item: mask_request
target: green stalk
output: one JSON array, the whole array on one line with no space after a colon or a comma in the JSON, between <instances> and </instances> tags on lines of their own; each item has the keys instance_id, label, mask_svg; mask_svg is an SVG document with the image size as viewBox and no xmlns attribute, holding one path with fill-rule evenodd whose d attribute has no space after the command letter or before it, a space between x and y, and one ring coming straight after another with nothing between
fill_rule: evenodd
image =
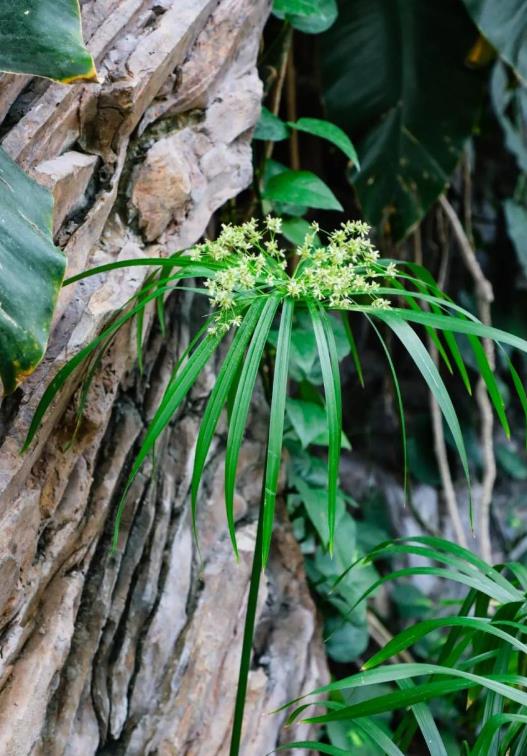
<instances>
[{"instance_id":1,"label":"green stalk","mask_svg":"<svg viewBox=\"0 0 527 756\"><path fill-rule=\"evenodd\" d=\"M235 705L233 726L230 749L230 756L239 756L241 741L243 719L252 651L258 597L262 568L262 559L265 487L265 469L262 481L262 491L251 573L242 647Z\"/></svg>"}]
</instances>

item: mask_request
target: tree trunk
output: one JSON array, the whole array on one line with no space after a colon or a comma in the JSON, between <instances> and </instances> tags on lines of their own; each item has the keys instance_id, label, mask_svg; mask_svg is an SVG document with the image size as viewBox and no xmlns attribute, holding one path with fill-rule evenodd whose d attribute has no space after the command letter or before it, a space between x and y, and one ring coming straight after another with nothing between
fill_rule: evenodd
<instances>
[{"instance_id":1,"label":"tree trunk","mask_svg":"<svg viewBox=\"0 0 527 756\"><path fill-rule=\"evenodd\" d=\"M20 456L25 431L48 381L67 360L82 348L142 285L147 269L135 268L88 280L63 289L48 356L35 375L0 407L0 646L0 754L49 756L103 754L227 754L255 526L264 443L263 400L253 408L252 432L242 448L236 501L241 562L236 564L226 532L223 505L222 433L217 438L200 497L200 555L192 539L189 517L189 477L200 412L215 375L212 364L157 447L155 463L146 464L131 490L116 553L110 550L115 507L132 455L193 326L202 321L202 305L188 294L168 300L168 332L164 337L151 311L144 325L144 373L137 371L135 329L124 329L106 353L97 372L76 437L72 438L79 376L65 384L28 453ZM92 265L124 258L163 256L192 244L204 233L214 212L252 181L250 134L260 112L261 86L255 66L261 30L269 12L269 0L88 0L82 3L85 32L98 65L101 83L70 88L22 76L0 76L0 126L4 149L38 180L51 188L56 199L55 236L67 254L69 276ZM283 717L267 715L273 708L327 680L313 605L305 584L301 556L283 517L262 591L242 750L248 756L263 756L276 746Z\"/></svg>"}]
</instances>

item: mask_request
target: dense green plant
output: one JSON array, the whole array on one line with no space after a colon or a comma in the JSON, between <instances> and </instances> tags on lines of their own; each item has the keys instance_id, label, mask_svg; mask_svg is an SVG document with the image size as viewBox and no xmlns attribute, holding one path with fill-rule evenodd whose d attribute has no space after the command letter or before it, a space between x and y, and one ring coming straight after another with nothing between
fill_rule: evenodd
<instances>
[{"instance_id":1,"label":"dense green plant","mask_svg":"<svg viewBox=\"0 0 527 756\"><path fill-rule=\"evenodd\" d=\"M493 568L469 551L444 540L430 537L414 537L383 543L349 568L338 580L344 580L359 567L372 562L409 557L422 561L422 565L398 569L373 582L356 601L357 605L382 585L414 575L431 575L469 589L456 614L440 612L431 618L409 625L363 664L361 672L331 683L290 704L294 707L288 718L289 725L313 707L323 709L321 714L310 712L306 721L330 727L331 743L301 742L286 744L283 748L313 748L322 753L336 754L355 753L348 733L360 736L383 753L400 755L409 752L417 728L432 756L445 756L449 752L444 739L448 721L439 730L434 717L433 699L441 698L443 708L449 700L467 708L461 732L456 733L457 742L469 756L505 755L522 756L527 745L527 678L525 674L527 619L527 572L524 566L515 562ZM418 658L424 656L424 661L399 662L400 654L409 650ZM394 711L400 714L395 731L389 726ZM372 695L366 694L371 685Z\"/></svg>"},{"instance_id":2,"label":"dense green plant","mask_svg":"<svg viewBox=\"0 0 527 756\"><path fill-rule=\"evenodd\" d=\"M0 376L5 394L12 392L21 381L33 371L42 358L47 344L53 311L65 272L66 258L53 243L52 230L53 199L51 193L29 178L0 147ZM26 0L22 3L0 0L0 71L38 75L66 83L81 79L92 80L96 75L93 59L83 44L78 0Z\"/></svg>"},{"instance_id":3,"label":"dense green plant","mask_svg":"<svg viewBox=\"0 0 527 756\"><path fill-rule=\"evenodd\" d=\"M456 335L467 336L505 431L510 431L500 390L479 339L489 338L527 352L527 342L508 333L486 326L443 294L427 271L414 264L400 264L381 258L368 237L368 227L362 222L348 222L326 236L316 224L290 257L280 244L281 219L268 216L261 226L254 219L240 226L224 225L218 239L197 245L188 252L162 260L127 260L105 265L74 277L69 281L127 266L156 265L159 271L105 330L61 369L45 392L33 419L26 444L30 443L49 404L69 376L84 363L88 384L103 349L110 343L117 331L153 301L163 299L169 290L190 289L209 298L213 312L180 359L138 451L118 507L115 530L115 545L126 496L136 474L209 360L234 327L235 332L204 412L196 447L192 485L192 513L195 526L200 481L210 445L223 408L231 401L225 465L225 502L228 527L235 553L234 498L237 463L253 392L264 353L275 319L279 324L275 344L267 454L242 653L231 753L238 754L260 575L268 559L274 518L288 391L288 374L295 312L309 318L318 353L325 396L325 411L328 433L328 460L326 510L328 554L334 553L338 503L338 476L342 437L342 403L338 353L331 311L343 317L354 354L356 350L347 319L349 313L361 313L381 336L377 325L387 326L405 347L436 399L451 432L468 480L468 461L460 425L451 400L437 368L413 325L424 326L439 348L447 366L456 365L464 380L468 380ZM527 411L527 398L514 368L510 363L512 377L522 403ZM404 448L406 443L402 402L393 362L389 358L400 404ZM204 278L204 286L182 286L183 279ZM85 389L81 393L80 412L86 393Z\"/></svg>"},{"instance_id":4,"label":"dense green plant","mask_svg":"<svg viewBox=\"0 0 527 756\"><path fill-rule=\"evenodd\" d=\"M296 744L329 753L356 753L360 741L388 754L407 752L419 727L432 754L445 754L448 746L435 723L434 697L458 705L465 689L471 706L462 731L471 753L522 753L526 736L523 684L524 570L513 563L500 572L448 542L424 540L385 544L347 568L364 550L363 524L355 522L337 476L340 448L349 444L343 432L339 361L350 353L362 383L362 366L347 314L363 315L379 339L393 379L400 416L406 469L407 445L401 390L386 335L392 332L408 352L439 404L468 480L469 461L459 421L440 374L414 326L423 326L449 372L457 371L470 394L469 365L480 371L505 433L509 435L502 382L496 378L480 339L491 338L507 347L502 354L525 412L527 400L520 378L510 361L510 347L526 352L527 342L483 324L444 295L428 272L418 265L379 259L362 223L347 223L328 236L305 219L312 209L342 211L344 199L311 170L269 159L268 145L301 135L320 137L345 155L366 217L395 238L405 236L442 192L477 119L487 75L464 66L466 57L478 67L494 54L457 1L438 8L365 3L340 3L341 17L335 0L275 0L274 15L285 22L277 40L289 45L293 29L308 34L328 33L321 48L327 105L332 118L344 128L319 118L279 117L280 108L264 109L254 138L265 142L263 161L258 153L255 194L261 214L274 213L263 225L224 226L220 238L164 260L128 261L107 265L70 280L129 265L153 265L144 287L92 343L75 356L51 382L37 411L26 442L30 442L55 394L77 368L84 372L78 407L79 420L100 359L120 328L136 317L140 363L145 307L156 302L162 319L164 297L174 290L191 290L209 297L214 312L183 353L137 455L117 512L114 545L129 485L206 364L224 340L229 347L204 413L197 443L191 493L195 529L200 480L222 408L230 407L225 473L226 519L236 552L233 503L237 461L261 360L275 366L271 376L269 439L241 662L231 753L238 754L260 574L269 554L282 445L290 450L288 510L303 551L310 581L324 607L328 654L337 661L354 661L369 643L364 599L377 587L396 578L422 573L450 579L472 589L455 617L435 615L404 631L366 663L366 672L334 683L316 694L329 694L322 717L313 719L326 726L329 742ZM512 35L503 33L512 16L523 11L519 0L498 8L489 0L463 0L470 16L502 56L493 72L493 100L502 125L521 162L524 156L520 127L511 120L512 100L520 111L524 89L509 86L509 75L525 79L518 22ZM409 568L381 578L373 562L417 554L444 566ZM506 208L510 231L520 250L525 196L522 183ZM383 662L415 645L419 663L386 667ZM13 387L23 371L14 362L2 378ZM354 148L345 131L361 137L362 171ZM328 449L328 464L308 451L311 444ZM381 60L385 61L384 77L363 76ZM41 356L48 320L38 317L43 327L39 352ZM374 693L357 700L357 687ZM401 712L392 731L392 712ZM62 278L57 271L54 292ZM281 237L291 245L282 250Z\"/></svg>"}]
</instances>

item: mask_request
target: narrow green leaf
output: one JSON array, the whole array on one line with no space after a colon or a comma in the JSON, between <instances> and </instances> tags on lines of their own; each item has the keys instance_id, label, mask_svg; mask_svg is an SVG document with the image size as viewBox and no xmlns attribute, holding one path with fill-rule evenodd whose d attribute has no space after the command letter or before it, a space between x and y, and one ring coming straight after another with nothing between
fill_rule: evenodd
<instances>
[{"instance_id":1,"label":"narrow green leaf","mask_svg":"<svg viewBox=\"0 0 527 756\"><path fill-rule=\"evenodd\" d=\"M34 413L22 450L26 450L32 441L49 406L58 392L72 374L94 350L122 327L132 318L136 315L151 301L164 292L177 290L176 286L168 286L150 294L133 307L116 319L85 347L66 363L48 385Z\"/></svg>"},{"instance_id":2,"label":"narrow green leaf","mask_svg":"<svg viewBox=\"0 0 527 756\"><path fill-rule=\"evenodd\" d=\"M460 627L491 635L504 641L523 653L527 653L527 646L510 634L505 632L488 620L475 617L456 617L435 618L417 623L399 633L363 665L363 669L370 669L381 664L385 661L405 650L433 631L449 627Z\"/></svg>"},{"instance_id":3,"label":"narrow green leaf","mask_svg":"<svg viewBox=\"0 0 527 756\"><path fill-rule=\"evenodd\" d=\"M326 410L329 434L328 463L328 517L329 539L328 546L330 554L333 550L336 515L336 510L341 447L342 421L342 402L339 365L337 350L334 335L325 310L311 302L308 305L313 325L322 372L323 382L326 401Z\"/></svg>"},{"instance_id":4,"label":"narrow green leaf","mask_svg":"<svg viewBox=\"0 0 527 756\"><path fill-rule=\"evenodd\" d=\"M264 307L265 300L259 297L250 307L237 331L217 377L205 409L200 426L195 453L191 487L192 524L195 537L197 541L196 523L197 499L202 475L210 446L222 411L231 387L234 382L248 343Z\"/></svg>"},{"instance_id":5,"label":"narrow green leaf","mask_svg":"<svg viewBox=\"0 0 527 756\"><path fill-rule=\"evenodd\" d=\"M507 437L510 438L510 429L505 409L505 405L495 377L489 363L483 347L478 338L474 336L469 336L468 339L472 348L481 375L486 385L490 397L498 417Z\"/></svg>"},{"instance_id":6,"label":"narrow green leaf","mask_svg":"<svg viewBox=\"0 0 527 756\"><path fill-rule=\"evenodd\" d=\"M293 313L294 313L294 303L292 299L286 298L283 303L276 353L272 393L268 440L266 472L264 490L263 547L262 559L264 567L267 563L271 542L278 482L280 472L286 399Z\"/></svg>"},{"instance_id":7,"label":"narrow green leaf","mask_svg":"<svg viewBox=\"0 0 527 756\"><path fill-rule=\"evenodd\" d=\"M414 704L411 708L411 713L415 719L415 723L421 731L425 742L431 756L448 756L448 753L432 714L431 710L425 702ZM406 690L415 688L417 684L410 680L400 680L396 683L401 690Z\"/></svg>"},{"instance_id":8,"label":"narrow green leaf","mask_svg":"<svg viewBox=\"0 0 527 756\"><path fill-rule=\"evenodd\" d=\"M119 503L115 520L113 547L117 548L120 523L128 492L144 461L153 450L156 442L160 435L169 423L177 409L191 388L197 378L222 340L223 334L209 335L202 340L183 367L175 380L170 382L155 414L148 428L146 435L136 456L126 483Z\"/></svg>"},{"instance_id":9,"label":"narrow green leaf","mask_svg":"<svg viewBox=\"0 0 527 756\"><path fill-rule=\"evenodd\" d=\"M522 705L527 705L527 693L512 686L527 686L527 677L513 674L507 674L483 676L474 674L464 670L426 663L403 663L382 666L338 680L318 688L308 695L318 696L345 690L349 690L366 685L395 682L422 676L431 676L436 675L454 678L494 691L508 699ZM336 712L339 719L347 719L343 714L350 707L345 707ZM369 716L373 711L365 711L363 716ZM382 706L375 711L381 712L386 710ZM367 701L363 703L367 706L372 701ZM409 691L405 691L401 693L409 695ZM413 699L411 703L419 702ZM446 683L453 683L449 679ZM387 694L391 696L396 694Z\"/></svg>"},{"instance_id":10,"label":"narrow green leaf","mask_svg":"<svg viewBox=\"0 0 527 756\"><path fill-rule=\"evenodd\" d=\"M345 311L341 312L341 316L347 338L349 343L350 351L361 386L365 387L361 361L357 346L351 326L348 315Z\"/></svg>"},{"instance_id":11,"label":"narrow green leaf","mask_svg":"<svg viewBox=\"0 0 527 756\"><path fill-rule=\"evenodd\" d=\"M509 370L525 417L526 423L526 428L525 445L527 449L527 395L524 388L523 383L517 371L514 367L511 361L507 358Z\"/></svg>"},{"instance_id":12,"label":"narrow green leaf","mask_svg":"<svg viewBox=\"0 0 527 756\"><path fill-rule=\"evenodd\" d=\"M360 730L376 745L386 754L389 756L405 756L402 752L393 742L383 729L377 725L373 719L367 718L355 720L355 726Z\"/></svg>"},{"instance_id":13,"label":"narrow green leaf","mask_svg":"<svg viewBox=\"0 0 527 756\"><path fill-rule=\"evenodd\" d=\"M407 438L405 413L401 390L395 366L388 348L379 330L368 315L367 318L375 332L380 342L386 357L392 377L392 380L396 394L401 430L403 457L403 487L406 495L408 486L408 461Z\"/></svg>"},{"instance_id":14,"label":"narrow green leaf","mask_svg":"<svg viewBox=\"0 0 527 756\"><path fill-rule=\"evenodd\" d=\"M392 307L388 310L381 310L369 307L349 307L350 310L368 312L381 319L399 320L412 322L462 334L469 334L494 340L498 343L507 344L527 354L527 341L515 335L496 328L484 325L476 320L466 320L451 316L440 315L435 313L417 312Z\"/></svg>"},{"instance_id":15,"label":"narrow green leaf","mask_svg":"<svg viewBox=\"0 0 527 756\"><path fill-rule=\"evenodd\" d=\"M505 725L511 723L519 723L527 726L527 715L517 714L500 713L488 720L482 729L470 755L473 756L487 756L490 752L490 748L497 732Z\"/></svg>"},{"instance_id":16,"label":"narrow green leaf","mask_svg":"<svg viewBox=\"0 0 527 756\"><path fill-rule=\"evenodd\" d=\"M254 330L241 373L230 420L227 442L225 465L225 501L228 527L233 549L238 559L238 553L235 532L234 509L234 497L237 465L251 400L263 352L274 317L280 301L280 296L276 295L267 299L261 316Z\"/></svg>"},{"instance_id":17,"label":"narrow green leaf","mask_svg":"<svg viewBox=\"0 0 527 756\"><path fill-rule=\"evenodd\" d=\"M165 258L154 257L150 258L131 258L104 264L81 272L71 277L67 278L64 282L64 286L70 285L84 279L119 269L134 267L165 267L170 269L175 267L188 268L192 268L194 272L186 272L188 277L203 275L206 276L224 267L219 264L209 260L205 263L197 263L192 261L190 257L182 255L176 255L171 257Z\"/></svg>"},{"instance_id":18,"label":"narrow green leaf","mask_svg":"<svg viewBox=\"0 0 527 756\"><path fill-rule=\"evenodd\" d=\"M408 324L396 318L392 318L385 312L382 318L394 332L405 347L408 353L412 358L430 389L442 412L449 427L461 460L467 482L470 488L470 475L467 456L462 433L458 418L449 395L435 364L418 336Z\"/></svg>"},{"instance_id":19,"label":"narrow green leaf","mask_svg":"<svg viewBox=\"0 0 527 756\"><path fill-rule=\"evenodd\" d=\"M327 714L305 718L305 722L315 724L326 724L330 722L351 720L362 717L375 715L409 707L429 700L433 698L441 698L453 693L475 687L477 683L462 679L449 679L449 680L424 683L411 689L398 691L361 702ZM447 674L448 670L443 670L443 674Z\"/></svg>"},{"instance_id":20,"label":"narrow green leaf","mask_svg":"<svg viewBox=\"0 0 527 756\"><path fill-rule=\"evenodd\" d=\"M274 751L286 751L298 749L310 751L312 750L319 753L327 754L330 756L350 756L350 750L344 750L335 746L315 741L297 741L295 742L286 743L277 747Z\"/></svg>"}]
</instances>

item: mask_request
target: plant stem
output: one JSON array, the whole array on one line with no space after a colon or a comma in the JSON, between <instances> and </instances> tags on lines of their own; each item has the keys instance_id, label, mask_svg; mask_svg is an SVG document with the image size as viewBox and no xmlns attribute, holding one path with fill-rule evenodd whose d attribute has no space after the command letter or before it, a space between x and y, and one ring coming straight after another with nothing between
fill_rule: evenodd
<instances>
[{"instance_id":1,"label":"plant stem","mask_svg":"<svg viewBox=\"0 0 527 756\"><path fill-rule=\"evenodd\" d=\"M239 756L244 712L251 658L259 589L262 569L263 516L264 504L264 493L265 471L264 472L262 486L262 495L259 513L251 573L249 591L245 621L235 707L230 749L230 756Z\"/></svg>"}]
</instances>

